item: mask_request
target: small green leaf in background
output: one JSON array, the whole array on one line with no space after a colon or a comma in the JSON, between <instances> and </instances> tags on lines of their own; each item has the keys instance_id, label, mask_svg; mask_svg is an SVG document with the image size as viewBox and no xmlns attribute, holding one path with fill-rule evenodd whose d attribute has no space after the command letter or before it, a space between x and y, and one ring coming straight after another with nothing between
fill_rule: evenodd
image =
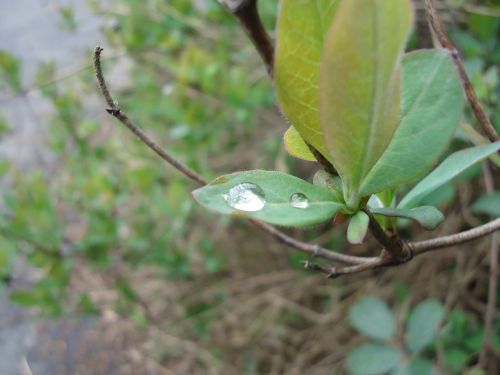
<instances>
[{"instance_id":1,"label":"small green leaf in background","mask_svg":"<svg viewBox=\"0 0 500 375\"><path fill-rule=\"evenodd\" d=\"M347 237L348 241L352 244L362 244L368 230L369 221L369 217L366 213L362 211L358 211L356 214L351 217L348 228L347 233Z\"/></svg>"},{"instance_id":2,"label":"small green leaf in background","mask_svg":"<svg viewBox=\"0 0 500 375\"><path fill-rule=\"evenodd\" d=\"M431 362L425 359L417 357L413 359L408 363L403 363L398 366L395 370L391 372L391 375L437 375L439 374L435 371Z\"/></svg>"},{"instance_id":3,"label":"small green leaf in background","mask_svg":"<svg viewBox=\"0 0 500 375\"><path fill-rule=\"evenodd\" d=\"M395 321L393 313L388 306L383 300L370 296L366 296L357 301L349 310L349 320L352 326L362 333L374 339L387 340L391 338L395 332Z\"/></svg>"},{"instance_id":4,"label":"small green leaf in background","mask_svg":"<svg viewBox=\"0 0 500 375\"><path fill-rule=\"evenodd\" d=\"M362 181L387 147L396 129L400 113L401 83L401 56L412 25L412 6L409 0L353 0L341 2L325 42L325 49L321 67L320 90L320 124L325 137L325 142L333 163L343 180L347 205L352 208L358 205L360 197L358 193Z\"/></svg>"},{"instance_id":5,"label":"small green leaf in background","mask_svg":"<svg viewBox=\"0 0 500 375\"><path fill-rule=\"evenodd\" d=\"M5 82L8 86L11 89L15 92L19 92L22 88L21 77L21 63L17 58L10 54L4 51L0 51L0 82Z\"/></svg>"},{"instance_id":6,"label":"small green leaf in background","mask_svg":"<svg viewBox=\"0 0 500 375\"><path fill-rule=\"evenodd\" d=\"M363 182L361 189L363 195L375 193L405 184L413 183L428 172L448 145L456 128L460 122L463 110L463 90L453 61L447 50L425 50L410 53L404 56L402 62L402 81L401 116L398 127L390 144Z\"/></svg>"},{"instance_id":7,"label":"small green leaf in background","mask_svg":"<svg viewBox=\"0 0 500 375\"><path fill-rule=\"evenodd\" d=\"M462 374L465 375L487 375L485 371L481 369L477 368L475 369L467 370Z\"/></svg>"},{"instance_id":8,"label":"small green leaf in background","mask_svg":"<svg viewBox=\"0 0 500 375\"><path fill-rule=\"evenodd\" d=\"M448 182L467 169L486 158L500 149L500 142L478 146L462 150L454 153L444 160L441 164L414 187L401 201L398 206L400 208L412 208L416 206L430 193Z\"/></svg>"},{"instance_id":9,"label":"small green leaf in background","mask_svg":"<svg viewBox=\"0 0 500 375\"><path fill-rule=\"evenodd\" d=\"M395 217L414 220L420 224L424 229L432 230L438 227L442 223L444 219L444 215L440 211L434 207L429 206L416 207L418 208L409 209L387 208L375 208L371 209L372 214L380 215L388 217Z\"/></svg>"},{"instance_id":10,"label":"small green leaf in background","mask_svg":"<svg viewBox=\"0 0 500 375\"><path fill-rule=\"evenodd\" d=\"M409 349L414 353L415 353L420 351L433 342L437 333L438 327L444 316L444 309L441 303L437 300L425 300L413 309L408 322L406 343Z\"/></svg>"},{"instance_id":11,"label":"small green leaf in background","mask_svg":"<svg viewBox=\"0 0 500 375\"><path fill-rule=\"evenodd\" d=\"M193 195L198 202L208 208L223 214L247 215L277 225L302 227L322 223L332 218L343 206L337 199L334 191L327 188L316 186L293 176L280 172L265 171L255 170L256 171L239 172L220 177L203 187L194 191Z\"/></svg>"},{"instance_id":12,"label":"small green leaf in background","mask_svg":"<svg viewBox=\"0 0 500 375\"><path fill-rule=\"evenodd\" d=\"M481 197L471 206L472 212L479 214L484 214L489 215L493 217L500 217L500 192L498 191Z\"/></svg>"},{"instance_id":13,"label":"small green leaf in background","mask_svg":"<svg viewBox=\"0 0 500 375\"><path fill-rule=\"evenodd\" d=\"M323 52L324 37L334 17L339 1L335 0L281 0L277 29L277 42L275 56L274 78L276 91L281 109L287 118L305 140L319 151L327 158L329 158L319 123L319 116L318 91L320 64Z\"/></svg>"},{"instance_id":14,"label":"small green leaf in background","mask_svg":"<svg viewBox=\"0 0 500 375\"><path fill-rule=\"evenodd\" d=\"M310 161L316 161L316 159L303 139L296 129L292 126L284 133L284 144L286 149L290 155L303 160Z\"/></svg>"},{"instance_id":15,"label":"small green leaf in background","mask_svg":"<svg viewBox=\"0 0 500 375\"><path fill-rule=\"evenodd\" d=\"M377 375L386 373L394 368L400 362L402 355L398 350L392 347L379 344L366 343L354 349L349 353L346 367L349 373L353 375Z\"/></svg>"}]
</instances>

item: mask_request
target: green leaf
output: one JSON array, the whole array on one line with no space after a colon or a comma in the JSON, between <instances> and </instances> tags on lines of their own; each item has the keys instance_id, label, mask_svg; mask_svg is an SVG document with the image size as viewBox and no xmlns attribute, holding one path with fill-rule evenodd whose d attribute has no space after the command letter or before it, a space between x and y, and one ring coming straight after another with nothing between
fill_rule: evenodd
<instances>
[{"instance_id":1,"label":"green leaf","mask_svg":"<svg viewBox=\"0 0 500 375\"><path fill-rule=\"evenodd\" d=\"M491 194L482 196L472 205L472 212L480 214L485 214L489 215L493 217L500 217L500 190Z\"/></svg>"},{"instance_id":2,"label":"green leaf","mask_svg":"<svg viewBox=\"0 0 500 375\"><path fill-rule=\"evenodd\" d=\"M460 124L460 130L464 132L467 138L471 141L473 145L477 146L491 143L489 139L480 133L473 127L469 124ZM500 168L500 156L497 154L492 154L489 158L496 166Z\"/></svg>"},{"instance_id":3,"label":"green leaf","mask_svg":"<svg viewBox=\"0 0 500 375\"><path fill-rule=\"evenodd\" d=\"M359 244L363 243L365 237L368 230L369 218L367 214L363 211L359 211L351 217L348 228L347 233L347 237L348 241L352 244Z\"/></svg>"},{"instance_id":4,"label":"green leaf","mask_svg":"<svg viewBox=\"0 0 500 375\"><path fill-rule=\"evenodd\" d=\"M439 375L433 368L432 362L426 359L417 357L413 359L408 363L403 363L398 366L390 375Z\"/></svg>"},{"instance_id":5,"label":"green leaf","mask_svg":"<svg viewBox=\"0 0 500 375\"><path fill-rule=\"evenodd\" d=\"M453 61L446 50L428 50L409 53L403 59L403 86L401 105L402 109L400 123L389 146L363 181L361 191L363 195L367 195L414 182L428 172L437 159L445 150L453 134L461 119L463 107L463 92Z\"/></svg>"},{"instance_id":6,"label":"green leaf","mask_svg":"<svg viewBox=\"0 0 500 375\"><path fill-rule=\"evenodd\" d=\"M432 230L439 226L444 220L444 216L439 210L434 207L430 206L424 206L411 209L387 208L372 208L371 211L373 214L385 216L390 217L395 217L414 220L420 224L424 229Z\"/></svg>"},{"instance_id":7,"label":"green leaf","mask_svg":"<svg viewBox=\"0 0 500 375\"><path fill-rule=\"evenodd\" d=\"M21 91L22 87L21 76L21 65L20 60L8 53L4 51L0 51L0 82L5 82L13 91L17 92Z\"/></svg>"},{"instance_id":8,"label":"green leaf","mask_svg":"<svg viewBox=\"0 0 500 375\"><path fill-rule=\"evenodd\" d=\"M399 350L389 346L366 343L356 348L349 353L346 366L349 373L353 375L377 375L386 373L395 367L401 359L402 356Z\"/></svg>"},{"instance_id":9,"label":"green leaf","mask_svg":"<svg viewBox=\"0 0 500 375\"><path fill-rule=\"evenodd\" d=\"M349 309L349 320L352 326L362 333L372 338L384 340L390 339L395 334L395 320L392 312L384 301L374 297L368 296L360 299Z\"/></svg>"},{"instance_id":10,"label":"green leaf","mask_svg":"<svg viewBox=\"0 0 500 375\"><path fill-rule=\"evenodd\" d=\"M303 139L296 129L292 126L284 133L284 144L286 149L290 155L303 160L310 161L316 161L316 159Z\"/></svg>"},{"instance_id":11,"label":"green leaf","mask_svg":"<svg viewBox=\"0 0 500 375\"><path fill-rule=\"evenodd\" d=\"M441 303L437 300L426 300L418 305L412 312L408 322L406 343L411 352L415 353L420 351L433 342L437 332L440 323L444 316L444 309Z\"/></svg>"},{"instance_id":12,"label":"green leaf","mask_svg":"<svg viewBox=\"0 0 500 375\"><path fill-rule=\"evenodd\" d=\"M318 90L320 63L323 53L324 37L334 17L339 1L335 0L281 0L277 29L277 42L275 56L274 76L276 92L280 106L284 114L305 140L312 145L327 158L330 158L326 149L319 123L319 95Z\"/></svg>"},{"instance_id":13,"label":"green leaf","mask_svg":"<svg viewBox=\"0 0 500 375\"><path fill-rule=\"evenodd\" d=\"M335 192L329 189L313 185L296 177L279 172L254 170L254 171L238 172L220 177L203 187L194 191L193 195L197 201L206 207L222 214L248 215L266 222L277 225L302 227L322 223L332 218L344 206L336 200Z\"/></svg>"},{"instance_id":14,"label":"green leaf","mask_svg":"<svg viewBox=\"0 0 500 375\"><path fill-rule=\"evenodd\" d=\"M396 129L400 113L401 83L401 57L412 23L412 6L409 0L353 0L341 2L325 43L325 50L321 66L320 89L320 122L325 138L325 142L334 164L343 180L346 199L348 206L356 208L360 200L359 189L363 180L387 147Z\"/></svg>"},{"instance_id":15,"label":"green leaf","mask_svg":"<svg viewBox=\"0 0 500 375\"><path fill-rule=\"evenodd\" d=\"M445 184L464 171L496 152L500 149L500 142L496 142L488 145L483 145L474 147L459 151L454 153L444 160L441 164L414 187L402 200L397 207L401 208L412 208L418 205L428 194Z\"/></svg>"}]
</instances>

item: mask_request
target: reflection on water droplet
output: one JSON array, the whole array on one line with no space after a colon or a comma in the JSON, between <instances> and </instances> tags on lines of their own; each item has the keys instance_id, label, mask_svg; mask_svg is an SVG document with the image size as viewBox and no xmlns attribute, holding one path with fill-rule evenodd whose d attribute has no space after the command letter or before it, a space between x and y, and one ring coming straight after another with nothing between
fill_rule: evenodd
<instances>
[{"instance_id":1,"label":"reflection on water droplet","mask_svg":"<svg viewBox=\"0 0 500 375\"><path fill-rule=\"evenodd\" d=\"M300 193L294 193L290 198L290 203L293 207L298 208L307 208L309 205L309 201L307 197L304 194Z\"/></svg>"},{"instance_id":2,"label":"reflection on water droplet","mask_svg":"<svg viewBox=\"0 0 500 375\"><path fill-rule=\"evenodd\" d=\"M252 183L243 183L238 185L237 185L230 189L228 194L223 195L224 200L227 202L229 206L238 210L250 212L260 211L265 206L264 191L260 187Z\"/></svg>"}]
</instances>

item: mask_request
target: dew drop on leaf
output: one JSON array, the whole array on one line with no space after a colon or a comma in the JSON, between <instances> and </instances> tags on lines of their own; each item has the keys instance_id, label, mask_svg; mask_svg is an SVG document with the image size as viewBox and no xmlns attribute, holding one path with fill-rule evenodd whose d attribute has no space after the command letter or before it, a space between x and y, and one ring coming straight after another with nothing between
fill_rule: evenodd
<instances>
[{"instance_id":1,"label":"dew drop on leaf","mask_svg":"<svg viewBox=\"0 0 500 375\"><path fill-rule=\"evenodd\" d=\"M297 208L301 208L303 209L308 207L309 205L309 201L307 197L303 194L301 193L296 193L291 195L290 199L290 203L293 207Z\"/></svg>"},{"instance_id":2,"label":"dew drop on leaf","mask_svg":"<svg viewBox=\"0 0 500 375\"><path fill-rule=\"evenodd\" d=\"M265 197L264 191L258 186L252 183L242 183L235 186L229 190L228 194L224 194L223 197L229 206L236 209L241 211L252 212L259 211L264 208L266 202Z\"/></svg>"}]
</instances>

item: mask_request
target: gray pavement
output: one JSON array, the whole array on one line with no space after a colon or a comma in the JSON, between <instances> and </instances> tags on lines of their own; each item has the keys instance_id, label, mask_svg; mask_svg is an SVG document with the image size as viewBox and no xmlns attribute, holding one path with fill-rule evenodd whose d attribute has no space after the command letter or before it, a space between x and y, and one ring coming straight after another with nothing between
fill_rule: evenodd
<instances>
[{"instance_id":1,"label":"gray pavement","mask_svg":"<svg viewBox=\"0 0 500 375\"><path fill-rule=\"evenodd\" d=\"M88 50L103 41L100 32L101 20L86 7L85 0L0 0L0 50L5 51L19 59L22 65L22 82L26 92L21 95L15 95L9 90L0 90L0 112L13 128L0 139L0 159L8 159L17 167L24 170L36 167L47 167L51 162L51 157L44 145L44 138L46 131L46 120L50 114L50 106L33 86L34 77L39 64L43 62L54 61L58 68L58 72L64 74L76 70L88 61ZM64 321L39 321L33 313L9 302L6 290L0 290L0 375L51 375L69 373L74 373L74 349L81 333L88 329L90 321L71 323ZM44 358L40 355L40 350L49 336L54 340L64 331L72 332L63 339L65 350L63 356L51 355ZM74 12L77 29L71 30L61 28L62 23L60 13L61 7L70 7ZM17 280L23 283L29 282L33 272L21 262L14 276L14 284Z\"/></svg>"}]
</instances>

